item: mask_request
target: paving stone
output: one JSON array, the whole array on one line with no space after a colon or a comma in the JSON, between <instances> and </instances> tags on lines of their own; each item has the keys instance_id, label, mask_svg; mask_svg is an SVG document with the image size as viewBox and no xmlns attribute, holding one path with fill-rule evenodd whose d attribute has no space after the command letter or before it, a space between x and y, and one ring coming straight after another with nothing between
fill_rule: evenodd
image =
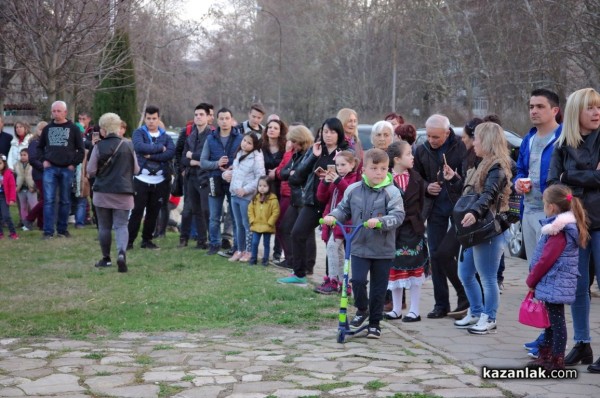
<instances>
[{"instance_id":1,"label":"paving stone","mask_svg":"<svg viewBox=\"0 0 600 398\"><path fill-rule=\"evenodd\" d=\"M58 358L50 362L49 366L53 367L68 366L73 366L75 367L96 364L96 360L78 357L61 357L63 358Z\"/></svg>"},{"instance_id":2,"label":"paving stone","mask_svg":"<svg viewBox=\"0 0 600 398\"><path fill-rule=\"evenodd\" d=\"M118 364L121 363L134 362L135 358L131 356L127 355L114 355L112 356L108 356L101 358L100 363L102 365Z\"/></svg>"},{"instance_id":3,"label":"paving stone","mask_svg":"<svg viewBox=\"0 0 600 398\"><path fill-rule=\"evenodd\" d=\"M297 363L296 366L301 369L323 373L330 373L336 371L336 366L337 362L327 361L321 362L305 362Z\"/></svg>"},{"instance_id":4,"label":"paving stone","mask_svg":"<svg viewBox=\"0 0 600 398\"><path fill-rule=\"evenodd\" d=\"M199 377L195 377L192 381L192 383L196 386L204 386L212 384L214 384L214 378L212 377L203 376Z\"/></svg>"},{"instance_id":5,"label":"paving stone","mask_svg":"<svg viewBox=\"0 0 600 398\"><path fill-rule=\"evenodd\" d=\"M333 396L345 396L354 397L365 396L367 395L367 391L361 386L349 386L351 387L347 387L335 389L329 391L329 394Z\"/></svg>"},{"instance_id":6,"label":"paving stone","mask_svg":"<svg viewBox=\"0 0 600 398\"><path fill-rule=\"evenodd\" d=\"M415 383L391 383L381 389L381 391L388 391L394 393L410 393L415 392L413 393L423 392L424 388L420 385ZM386 393L385 396L389 396L389 393Z\"/></svg>"},{"instance_id":7,"label":"paving stone","mask_svg":"<svg viewBox=\"0 0 600 398\"><path fill-rule=\"evenodd\" d=\"M231 376L215 376L214 379L215 383L218 384L229 384L236 383L237 381L237 379L235 377Z\"/></svg>"},{"instance_id":8,"label":"paving stone","mask_svg":"<svg viewBox=\"0 0 600 398\"><path fill-rule=\"evenodd\" d=\"M247 374L242 376L242 382L253 382L262 381L263 376L259 374Z\"/></svg>"},{"instance_id":9,"label":"paving stone","mask_svg":"<svg viewBox=\"0 0 600 398\"><path fill-rule=\"evenodd\" d=\"M133 383L135 379L135 375L131 373L127 374L122 374L106 376L98 376L87 378L84 383L89 386L90 389L96 392L104 392L104 390L122 386Z\"/></svg>"},{"instance_id":10,"label":"paving stone","mask_svg":"<svg viewBox=\"0 0 600 398\"><path fill-rule=\"evenodd\" d=\"M36 351L29 352L21 355L22 357L29 358L36 358L43 359L48 357L51 353L50 351L42 350L34 350Z\"/></svg>"},{"instance_id":11,"label":"paving stone","mask_svg":"<svg viewBox=\"0 0 600 398\"><path fill-rule=\"evenodd\" d=\"M1 376L0 376L0 386L6 386L4 387L14 386L31 380L28 379L23 377Z\"/></svg>"},{"instance_id":12,"label":"paving stone","mask_svg":"<svg viewBox=\"0 0 600 398\"><path fill-rule=\"evenodd\" d=\"M85 389L78 384L79 378L73 375L61 374L54 374L34 381L30 381L23 383L18 386L20 388L28 395L56 394L85 391Z\"/></svg>"},{"instance_id":13,"label":"paving stone","mask_svg":"<svg viewBox=\"0 0 600 398\"><path fill-rule=\"evenodd\" d=\"M72 350L77 350L81 348L93 348L96 346L92 343L84 341L72 340L56 340L50 342L45 345L45 347L51 350L59 351Z\"/></svg>"},{"instance_id":14,"label":"paving stone","mask_svg":"<svg viewBox=\"0 0 600 398\"><path fill-rule=\"evenodd\" d=\"M21 376L25 378L34 380L43 377L50 375L53 373L53 369L49 367L43 367L45 368L40 368L25 370L20 370L12 372L13 374Z\"/></svg>"},{"instance_id":15,"label":"paving stone","mask_svg":"<svg viewBox=\"0 0 600 398\"><path fill-rule=\"evenodd\" d=\"M157 398L160 390L160 387L157 385L141 385L121 387L106 390L106 395L113 396L123 398Z\"/></svg>"},{"instance_id":16,"label":"paving stone","mask_svg":"<svg viewBox=\"0 0 600 398\"><path fill-rule=\"evenodd\" d=\"M286 357L286 355L262 355L255 358L258 361L283 361Z\"/></svg>"},{"instance_id":17,"label":"paving stone","mask_svg":"<svg viewBox=\"0 0 600 398\"><path fill-rule=\"evenodd\" d=\"M336 375L323 373L311 372L310 371L310 376L318 379L325 380L334 380L336 377Z\"/></svg>"},{"instance_id":18,"label":"paving stone","mask_svg":"<svg viewBox=\"0 0 600 398\"><path fill-rule=\"evenodd\" d=\"M5 346L11 345L12 344L17 343L21 340L17 338L6 338L4 339L0 339L0 345Z\"/></svg>"},{"instance_id":19,"label":"paving stone","mask_svg":"<svg viewBox=\"0 0 600 398\"><path fill-rule=\"evenodd\" d=\"M294 388L294 384L286 382L274 381L263 381L261 382L246 383L236 384L233 387L233 393L262 393L269 394L276 390L281 389Z\"/></svg>"},{"instance_id":20,"label":"paving stone","mask_svg":"<svg viewBox=\"0 0 600 398\"><path fill-rule=\"evenodd\" d=\"M12 387L8 387L6 388L0 388L0 397L20 397L25 396L24 392L21 390L17 388Z\"/></svg>"},{"instance_id":21,"label":"paving stone","mask_svg":"<svg viewBox=\"0 0 600 398\"><path fill-rule=\"evenodd\" d=\"M273 395L279 398L296 398L310 396L320 396L322 391L314 390L291 389L278 389L271 395Z\"/></svg>"},{"instance_id":22,"label":"paving stone","mask_svg":"<svg viewBox=\"0 0 600 398\"><path fill-rule=\"evenodd\" d=\"M235 394L228 395L227 398L264 398L268 396L268 394L256 393L233 393Z\"/></svg>"},{"instance_id":23,"label":"paving stone","mask_svg":"<svg viewBox=\"0 0 600 398\"><path fill-rule=\"evenodd\" d=\"M186 374L182 371L172 372L164 371L156 372L150 371L143 374L143 378L145 382L158 382L165 381L163 382L176 381L180 381Z\"/></svg>"},{"instance_id":24,"label":"paving stone","mask_svg":"<svg viewBox=\"0 0 600 398\"><path fill-rule=\"evenodd\" d=\"M16 357L12 357L0 361L0 369L9 372L16 372L31 369L41 368L47 364L47 361L40 359L35 359Z\"/></svg>"},{"instance_id":25,"label":"paving stone","mask_svg":"<svg viewBox=\"0 0 600 398\"><path fill-rule=\"evenodd\" d=\"M199 387L188 389L177 394L172 398L218 398L220 392L224 390L224 387L216 386L209 386L205 387Z\"/></svg>"},{"instance_id":26,"label":"paving stone","mask_svg":"<svg viewBox=\"0 0 600 398\"><path fill-rule=\"evenodd\" d=\"M386 368L377 366L364 366L366 367L359 368L354 371L356 373L373 373L377 374L388 373L392 373L396 371L395 369Z\"/></svg>"},{"instance_id":27,"label":"paving stone","mask_svg":"<svg viewBox=\"0 0 600 398\"><path fill-rule=\"evenodd\" d=\"M467 386L458 380L451 378L437 378L435 379L422 381L420 384L427 386L430 386L436 388L463 388Z\"/></svg>"},{"instance_id":28,"label":"paving stone","mask_svg":"<svg viewBox=\"0 0 600 398\"><path fill-rule=\"evenodd\" d=\"M489 398L503 398L504 394L499 389L491 388L455 388L453 389L434 389L430 391L430 394L439 396L445 398L476 398L480 397Z\"/></svg>"},{"instance_id":29,"label":"paving stone","mask_svg":"<svg viewBox=\"0 0 600 398\"><path fill-rule=\"evenodd\" d=\"M223 369L217 369L203 368L201 369L193 370L189 371L189 373L194 375L201 376L223 376L230 375L232 371Z\"/></svg>"}]
</instances>

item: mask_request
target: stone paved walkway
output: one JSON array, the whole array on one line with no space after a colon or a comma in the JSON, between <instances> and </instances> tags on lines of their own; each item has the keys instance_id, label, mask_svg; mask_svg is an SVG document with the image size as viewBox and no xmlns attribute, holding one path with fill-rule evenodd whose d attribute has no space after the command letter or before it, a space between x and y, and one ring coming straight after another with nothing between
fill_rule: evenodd
<instances>
[{"instance_id":1,"label":"stone paved walkway","mask_svg":"<svg viewBox=\"0 0 600 398\"><path fill-rule=\"evenodd\" d=\"M369 340L363 337L350 338L344 346L335 342L336 325L326 326L318 330L298 330L283 328L265 328L239 336L217 331L200 334L174 333L155 334L125 333L114 340L94 340L78 341L47 338L31 339L0 339L0 397L55 397L78 398L101 397L200 397L204 398L339 397L411 397L410 393L424 393L418 397L600 397L600 376L587 373L583 365L578 366L579 376L577 380L527 380L491 381L480 378L481 366L522 368L529 359L521 343L534 339L538 331L519 324L516 319L518 306L525 292L523 283L528 265L523 260L507 258L506 281L498 315L498 334L475 336L453 327L451 319L431 320L425 318L433 303L431 283L424 285L421 306L423 321L411 324L396 321L384 323L381 340ZM600 340L600 307L595 297L592 302L592 336L595 342ZM319 280L323 269L318 267L313 280ZM600 346L594 344L596 359L600 353ZM568 332L571 337L572 327L569 321Z\"/></svg>"}]
</instances>

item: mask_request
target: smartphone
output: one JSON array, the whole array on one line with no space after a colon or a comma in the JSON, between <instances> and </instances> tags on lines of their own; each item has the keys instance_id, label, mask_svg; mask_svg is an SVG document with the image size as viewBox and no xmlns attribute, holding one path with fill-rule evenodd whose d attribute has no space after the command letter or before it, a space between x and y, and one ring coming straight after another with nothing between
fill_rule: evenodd
<instances>
[{"instance_id":1,"label":"smartphone","mask_svg":"<svg viewBox=\"0 0 600 398\"><path fill-rule=\"evenodd\" d=\"M95 131L93 132L92 133L92 139L97 138L99 138L100 135L99 132Z\"/></svg>"},{"instance_id":2,"label":"smartphone","mask_svg":"<svg viewBox=\"0 0 600 398\"><path fill-rule=\"evenodd\" d=\"M323 175L327 172L320 166L315 169L314 173L320 176L321 175Z\"/></svg>"},{"instance_id":3,"label":"smartphone","mask_svg":"<svg viewBox=\"0 0 600 398\"><path fill-rule=\"evenodd\" d=\"M335 173L336 171L336 166L333 164L329 164L331 165L327 165L327 172L330 172Z\"/></svg>"}]
</instances>

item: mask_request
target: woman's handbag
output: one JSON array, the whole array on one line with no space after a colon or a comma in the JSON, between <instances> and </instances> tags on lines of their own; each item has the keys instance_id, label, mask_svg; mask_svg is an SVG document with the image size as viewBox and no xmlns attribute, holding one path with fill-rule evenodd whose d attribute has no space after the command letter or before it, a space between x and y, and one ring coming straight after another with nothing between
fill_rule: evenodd
<instances>
[{"instance_id":1,"label":"woman's handbag","mask_svg":"<svg viewBox=\"0 0 600 398\"><path fill-rule=\"evenodd\" d=\"M546 328L550 326L549 316L546 308L543 302L534 298L534 292L529 291L520 305L519 316L519 322L526 325L538 328Z\"/></svg>"},{"instance_id":2,"label":"woman's handbag","mask_svg":"<svg viewBox=\"0 0 600 398\"><path fill-rule=\"evenodd\" d=\"M477 219L472 226L464 227L461 223L465 215L470 212L474 204L479 200L480 194L474 193L461 196L457 201L454 207L452 215L458 240L464 249L477 245L503 232L499 222L496 218L496 213L491 208L486 213L482 219Z\"/></svg>"}]
</instances>

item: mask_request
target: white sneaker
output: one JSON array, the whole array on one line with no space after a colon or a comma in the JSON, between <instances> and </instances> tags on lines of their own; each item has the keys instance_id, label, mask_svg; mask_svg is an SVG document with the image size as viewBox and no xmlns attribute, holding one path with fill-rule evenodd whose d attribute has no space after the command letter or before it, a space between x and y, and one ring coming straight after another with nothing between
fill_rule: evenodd
<instances>
[{"instance_id":1,"label":"white sneaker","mask_svg":"<svg viewBox=\"0 0 600 398\"><path fill-rule=\"evenodd\" d=\"M472 315L471 312L470 307L467 312L466 316L461 319L454 322L455 327L462 329L464 329L470 327L470 326L475 324L479 321L480 317Z\"/></svg>"},{"instance_id":2,"label":"white sneaker","mask_svg":"<svg viewBox=\"0 0 600 398\"><path fill-rule=\"evenodd\" d=\"M472 326L467 329L469 333L473 334L477 334L481 335L489 333L496 329L496 320L490 320L487 314L481 313L479 320L476 324Z\"/></svg>"}]
</instances>

